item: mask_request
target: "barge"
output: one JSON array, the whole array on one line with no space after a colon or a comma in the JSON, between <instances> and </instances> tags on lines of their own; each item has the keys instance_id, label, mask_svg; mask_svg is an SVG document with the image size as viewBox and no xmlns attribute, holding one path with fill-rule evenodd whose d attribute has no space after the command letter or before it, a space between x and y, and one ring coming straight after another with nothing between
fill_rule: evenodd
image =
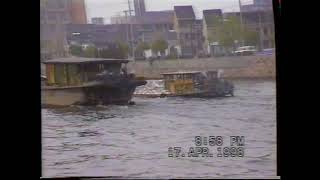
<instances>
[{"instance_id":1,"label":"barge","mask_svg":"<svg viewBox=\"0 0 320 180\"><path fill-rule=\"evenodd\" d=\"M46 69L46 81L41 87L41 103L43 107L52 106L86 105L98 105L121 104L130 104L134 92L137 86L145 85L146 81L136 79L134 74L127 74L127 63L130 61L126 59L108 59L94 58L72 57L65 58L49 60L44 62Z\"/></svg>"},{"instance_id":2,"label":"barge","mask_svg":"<svg viewBox=\"0 0 320 180\"><path fill-rule=\"evenodd\" d=\"M164 88L169 92L166 94L161 94L160 97L169 96L175 96L196 97L216 97L233 96L234 90L234 85L230 82L223 79L218 76L218 71L208 71L204 72L200 71L189 71L185 72L178 72L166 73L162 74L164 78Z\"/></svg>"}]
</instances>

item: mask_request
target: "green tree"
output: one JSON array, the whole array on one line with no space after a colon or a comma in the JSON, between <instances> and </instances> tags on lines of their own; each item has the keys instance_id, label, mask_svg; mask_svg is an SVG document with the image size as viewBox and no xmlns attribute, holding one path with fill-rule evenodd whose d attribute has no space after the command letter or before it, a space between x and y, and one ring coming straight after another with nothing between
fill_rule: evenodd
<instances>
[{"instance_id":1,"label":"green tree","mask_svg":"<svg viewBox=\"0 0 320 180\"><path fill-rule=\"evenodd\" d=\"M128 56L129 49L129 45L126 43L120 41L118 42L117 43L117 47L119 48L119 52L117 53L119 53L117 57L122 58L127 58Z\"/></svg>"},{"instance_id":2,"label":"green tree","mask_svg":"<svg viewBox=\"0 0 320 180\"><path fill-rule=\"evenodd\" d=\"M83 54L83 50L81 46L79 45L70 45L69 49L71 54L74 56L82 56Z\"/></svg>"},{"instance_id":3,"label":"green tree","mask_svg":"<svg viewBox=\"0 0 320 180\"><path fill-rule=\"evenodd\" d=\"M271 31L270 35L269 36L269 40L271 41L272 45L273 48L275 45L275 35L274 31Z\"/></svg>"},{"instance_id":4,"label":"green tree","mask_svg":"<svg viewBox=\"0 0 320 180\"><path fill-rule=\"evenodd\" d=\"M135 55L138 56L136 55L140 56L144 56L144 51L149 49L151 48L149 44L146 42L139 42L135 50Z\"/></svg>"},{"instance_id":5,"label":"green tree","mask_svg":"<svg viewBox=\"0 0 320 180\"><path fill-rule=\"evenodd\" d=\"M138 51L142 51L147 50L151 48L149 44L146 42L140 42L137 46L136 50Z\"/></svg>"},{"instance_id":6,"label":"green tree","mask_svg":"<svg viewBox=\"0 0 320 180\"><path fill-rule=\"evenodd\" d=\"M243 34L244 39L247 45L255 45L259 44L259 33L256 31L245 29L244 33Z\"/></svg>"},{"instance_id":7,"label":"green tree","mask_svg":"<svg viewBox=\"0 0 320 180\"><path fill-rule=\"evenodd\" d=\"M111 54L109 50L104 48L102 49L97 50L100 52L98 53L100 58L110 58L111 56Z\"/></svg>"},{"instance_id":8,"label":"green tree","mask_svg":"<svg viewBox=\"0 0 320 180\"><path fill-rule=\"evenodd\" d=\"M219 43L223 46L227 47L231 47L234 45L234 41L237 40L242 40L242 30L239 18L235 17L231 17L229 18L224 20L222 24L217 28L218 40Z\"/></svg>"},{"instance_id":9,"label":"green tree","mask_svg":"<svg viewBox=\"0 0 320 180\"><path fill-rule=\"evenodd\" d=\"M92 45L89 46L84 49L84 57L95 58L99 57L98 56L98 51L96 47Z\"/></svg>"},{"instance_id":10,"label":"green tree","mask_svg":"<svg viewBox=\"0 0 320 180\"><path fill-rule=\"evenodd\" d=\"M128 53L129 49L128 45L126 43L118 42L116 44L112 45L107 48L100 49L98 55L102 58L110 58L123 59L127 58Z\"/></svg>"},{"instance_id":11,"label":"green tree","mask_svg":"<svg viewBox=\"0 0 320 180\"><path fill-rule=\"evenodd\" d=\"M221 28L223 20L222 17L217 16L213 15L211 16L209 16L205 17L205 19L208 29L207 27L208 35L208 39L209 43L215 42L219 41L218 35L220 34L217 31Z\"/></svg>"},{"instance_id":12,"label":"green tree","mask_svg":"<svg viewBox=\"0 0 320 180\"><path fill-rule=\"evenodd\" d=\"M153 52L157 53L160 52L162 54L164 54L165 50L168 48L168 44L166 40L162 39L157 39L159 40L155 40L152 44L151 48Z\"/></svg>"},{"instance_id":13,"label":"green tree","mask_svg":"<svg viewBox=\"0 0 320 180\"><path fill-rule=\"evenodd\" d=\"M218 41L221 45L229 47L232 46L235 40L241 41L244 40L246 44L247 43L256 45L259 41L259 36L258 32L251 30L247 27L244 25L242 28L239 17L233 16L232 16L227 19L226 19L219 25L215 27L212 31L208 32L208 36L209 42L211 42Z\"/></svg>"}]
</instances>

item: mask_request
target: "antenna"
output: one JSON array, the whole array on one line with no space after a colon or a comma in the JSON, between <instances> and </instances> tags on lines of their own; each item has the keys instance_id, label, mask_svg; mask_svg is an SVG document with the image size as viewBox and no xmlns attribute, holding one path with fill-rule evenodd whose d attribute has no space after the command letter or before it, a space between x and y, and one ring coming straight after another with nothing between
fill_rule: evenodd
<instances>
[{"instance_id":1,"label":"antenna","mask_svg":"<svg viewBox=\"0 0 320 180\"><path fill-rule=\"evenodd\" d=\"M132 14L130 13L134 10L131 10L131 2L132 1L128 0L128 2L129 14L130 18Z\"/></svg>"}]
</instances>

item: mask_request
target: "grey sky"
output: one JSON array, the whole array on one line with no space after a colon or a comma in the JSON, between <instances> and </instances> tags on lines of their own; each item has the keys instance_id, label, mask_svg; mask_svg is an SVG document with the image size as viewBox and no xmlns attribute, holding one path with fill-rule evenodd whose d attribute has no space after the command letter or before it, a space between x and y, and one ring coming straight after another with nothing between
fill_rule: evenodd
<instances>
[{"instance_id":1,"label":"grey sky","mask_svg":"<svg viewBox=\"0 0 320 180\"><path fill-rule=\"evenodd\" d=\"M221 9L224 11L239 11L239 5L238 0L145 0L146 6L147 11L154 10L154 11L159 10L173 10L173 5L193 5L197 17L202 19L202 10L206 9L210 9L217 8ZM110 17L117 15L123 15L123 11L128 9L128 0L86 0L87 15L90 23L92 17L105 17L105 23L110 23ZM248 4L252 3L252 0L240 0L244 4ZM133 4L132 7L133 10ZM132 1L134 0L129 0Z\"/></svg>"}]
</instances>

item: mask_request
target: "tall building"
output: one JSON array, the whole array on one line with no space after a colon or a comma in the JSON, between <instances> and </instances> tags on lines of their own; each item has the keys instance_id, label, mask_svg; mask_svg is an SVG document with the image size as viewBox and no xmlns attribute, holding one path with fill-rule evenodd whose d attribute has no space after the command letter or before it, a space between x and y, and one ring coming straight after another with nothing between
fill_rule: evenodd
<instances>
[{"instance_id":1,"label":"tall building","mask_svg":"<svg viewBox=\"0 0 320 180\"><path fill-rule=\"evenodd\" d=\"M146 42L151 42L153 38L152 39L152 34L156 32L164 32L164 33L168 32L173 29L173 18L174 12L172 11L148 11L142 16L136 16L126 17L120 16L111 18L111 24L125 24L127 29L129 29L129 24L131 24L133 30L134 40L140 40ZM130 33L128 33L129 35L130 37Z\"/></svg>"},{"instance_id":2,"label":"tall building","mask_svg":"<svg viewBox=\"0 0 320 180\"><path fill-rule=\"evenodd\" d=\"M70 12L71 5L69 1L65 0L61 1L57 0L40 0L40 41L41 47L40 51L41 55L41 60L45 60L58 57L63 57L67 55L66 45L67 46L65 35L65 25L71 23L71 19Z\"/></svg>"},{"instance_id":3,"label":"tall building","mask_svg":"<svg viewBox=\"0 0 320 180\"><path fill-rule=\"evenodd\" d=\"M192 6L174 6L174 30L176 31L179 44L180 54L184 57L194 57L197 55L202 54L202 42L201 42L203 38L202 29L202 20L197 20Z\"/></svg>"},{"instance_id":4,"label":"tall building","mask_svg":"<svg viewBox=\"0 0 320 180\"><path fill-rule=\"evenodd\" d=\"M275 47L274 46L274 37L275 39L274 32L274 26L273 11L254 11L250 12L243 12L242 15L243 22L244 26L248 28L250 30L255 31L258 33L259 37L259 42L257 45L258 49L271 48ZM232 12L228 13L224 13L224 18L228 19L228 18L233 16L236 17L240 18L240 13L238 12Z\"/></svg>"},{"instance_id":5,"label":"tall building","mask_svg":"<svg viewBox=\"0 0 320 180\"><path fill-rule=\"evenodd\" d=\"M91 19L91 23L94 24L99 25L103 25L104 23L104 18L100 17L94 17L92 18Z\"/></svg>"},{"instance_id":6,"label":"tall building","mask_svg":"<svg viewBox=\"0 0 320 180\"><path fill-rule=\"evenodd\" d=\"M135 16L143 16L146 11L145 5L145 1L143 0L134 0L134 4Z\"/></svg>"},{"instance_id":7,"label":"tall building","mask_svg":"<svg viewBox=\"0 0 320 180\"><path fill-rule=\"evenodd\" d=\"M86 24L87 22L86 8L85 4L85 0L71 0L71 13L72 23L75 24Z\"/></svg>"},{"instance_id":8,"label":"tall building","mask_svg":"<svg viewBox=\"0 0 320 180\"><path fill-rule=\"evenodd\" d=\"M241 7L241 11L244 12L262 11L272 11L273 7L272 0L254 0L253 3L254 4L242 5Z\"/></svg>"},{"instance_id":9,"label":"tall building","mask_svg":"<svg viewBox=\"0 0 320 180\"><path fill-rule=\"evenodd\" d=\"M68 46L66 38L66 25L71 24L86 24L86 14L84 5L84 0L40 0L40 41L41 47L40 52L41 56L41 60L45 60L53 58L63 57L68 56Z\"/></svg>"},{"instance_id":10,"label":"tall building","mask_svg":"<svg viewBox=\"0 0 320 180\"><path fill-rule=\"evenodd\" d=\"M122 24L110 24L106 25L86 24L69 24L71 25L67 25L67 39L69 44L88 45L94 45L98 48L106 48L110 46L114 46L117 42L127 42L128 40L126 34L127 34L126 29L126 25Z\"/></svg>"},{"instance_id":11,"label":"tall building","mask_svg":"<svg viewBox=\"0 0 320 180\"><path fill-rule=\"evenodd\" d=\"M223 21L222 10L220 9L212 9L208 10L203 10L203 28L204 42L204 46L206 49L206 54L211 56L220 54L220 48L217 43L217 39L218 27Z\"/></svg>"}]
</instances>

